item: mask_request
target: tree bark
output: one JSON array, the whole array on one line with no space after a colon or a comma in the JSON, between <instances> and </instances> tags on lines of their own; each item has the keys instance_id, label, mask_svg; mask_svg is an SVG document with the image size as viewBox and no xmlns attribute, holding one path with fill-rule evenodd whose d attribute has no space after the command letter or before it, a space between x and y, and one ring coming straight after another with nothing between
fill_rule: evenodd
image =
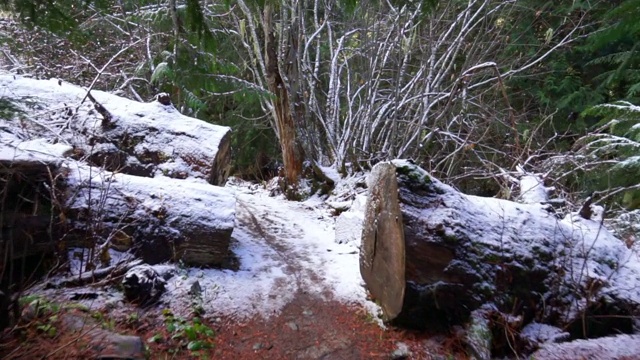
<instances>
[{"instance_id":1,"label":"tree bark","mask_svg":"<svg viewBox=\"0 0 640 360\"><path fill-rule=\"evenodd\" d=\"M365 210L360 261L361 274L372 296L382 307L385 321L405 326L447 331L454 325L466 324L473 310L488 309L501 315L495 318L513 318L520 327L533 321L566 329L574 336L596 336L629 331L633 328L631 318L640 314L640 290L627 291L640 282L640 265L637 256L603 227L601 222L582 218L574 213L560 220L538 204L522 204L504 200L465 195L431 177L427 172L407 161L396 160L391 163L381 163L375 166L369 180L369 196ZM518 331L495 320L491 326L499 333Z\"/></svg>"},{"instance_id":2,"label":"tree bark","mask_svg":"<svg viewBox=\"0 0 640 360\"><path fill-rule=\"evenodd\" d=\"M263 24L265 36L265 56L266 78L269 91L273 94L275 98L273 102L276 122L276 130L278 138L280 142L283 158L285 177L287 185L296 188L302 172L302 164L303 156L301 148L297 140L296 129L296 123L292 111L288 87L280 73L277 46L271 8L269 5L265 5L263 12Z\"/></svg>"}]
</instances>

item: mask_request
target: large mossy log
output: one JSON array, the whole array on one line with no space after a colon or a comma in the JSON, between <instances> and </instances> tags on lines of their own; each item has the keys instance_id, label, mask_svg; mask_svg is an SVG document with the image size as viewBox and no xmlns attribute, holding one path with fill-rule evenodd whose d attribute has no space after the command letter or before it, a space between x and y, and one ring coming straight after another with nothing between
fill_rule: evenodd
<instances>
[{"instance_id":1,"label":"large mossy log","mask_svg":"<svg viewBox=\"0 0 640 360\"><path fill-rule=\"evenodd\" d=\"M372 296L382 308L385 321L417 328L448 329L453 325L466 323L472 311L487 306L501 313L518 317L521 325L535 321L565 328L591 326L594 332L598 326L588 323L590 318L596 322L606 316L615 321L607 326L623 332L632 331L631 317L640 314L640 264L637 257L602 226L600 221L580 219L576 215L560 219L539 204L521 204L503 200L465 195L431 177L427 172L409 162L397 160L391 163L382 163L375 166L369 180L369 197L366 206L360 257L361 274Z\"/></svg>"}]
</instances>

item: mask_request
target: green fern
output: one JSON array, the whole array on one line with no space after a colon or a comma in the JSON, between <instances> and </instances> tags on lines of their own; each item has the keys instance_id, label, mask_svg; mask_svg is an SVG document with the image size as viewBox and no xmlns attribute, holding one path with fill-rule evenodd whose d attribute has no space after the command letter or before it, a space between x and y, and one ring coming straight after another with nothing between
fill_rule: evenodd
<instances>
[{"instance_id":1,"label":"green fern","mask_svg":"<svg viewBox=\"0 0 640 360\"><path fill-rule=\"evenodd\" d=\"M597 75L592 80L598 84L597 88L616 97L634 101L638 101L637 94L640 87L640 49L637 39L640 34L640 22L636 21L640 14L640 0L626 0L604 14L602 30L589 37L589 41L585 44L584 49L598 55L586 64L597 71Z\"/></svg>"},{"instance_id":2,"label":"green fern","mask_svg":"<svg viewBox=\"0 0 640 360\"><path fill-rule=\"evenodd\" d=\"M581 116L589 116L601 118L596 130L582 137L574 143L575 154L572 154L572 160L582 164L584 168L591 169L586 172L576 171L576 180L588 191L602 191L615 188L633 186L639 183L640 175L640 107L625 101L619 101L611 104L604 104L592 107L583 112ZM631 209L640 207L640 194L637 190L629 189L613 200L618 201L624 206Z\"/></svg>"},{"instance_id":3,"label":"green fern","mask_svg":"<svg viewBox=\"0 0 640 360\"><path fill-rule=\"evenodd\" d=\"M183 89L184 102L187 107L193 112L193 116L198 116L199 113L207 109L207 105L205 101L204 101L198 96L192 92L186 89Z\"/></svg>"},{"instance_id":4,"label":"green fern","mask_svg":"<svg viewBox=\"0 0 640 360\"><path fill-rule=\"evenodd\" d=\"M150 79L151 83L156 84L161 84L166 81L174 81L174 72L171 68L167 62L162 62L157 64L152 74Z\"/></svg>"}]
</instances>

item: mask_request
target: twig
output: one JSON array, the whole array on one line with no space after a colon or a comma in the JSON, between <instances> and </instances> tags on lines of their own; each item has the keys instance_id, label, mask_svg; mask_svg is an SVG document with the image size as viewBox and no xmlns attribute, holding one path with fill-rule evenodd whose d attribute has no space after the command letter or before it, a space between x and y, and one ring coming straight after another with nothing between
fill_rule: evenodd
<instances>
[{"instance_id":1,"label":"twig","mask_svg":"<svg viewBox=\"0 0 640 360\"><path fill-rule=\"evenodd\" d=\"M94 282L102 279L108 276L112 276L116 277L122 275L134 267L143 263L143 260L135 260L123 266L123 261L117 264L106 268L96 270L83 273L78 276L73 276L63 279L56 283L49 283L50 286L59 287L64 287L79 286L87 283L88 282Z\"/></svg>"},{"instance_id":2,"label":"twig","mask_svg":"<svg viewBox=\"0 0 640 360\"><path fill-rule=\"evenodd\" d=\"M76 109L76 113L79 108L85 101L88 98L93 102L94 106L99 113L103 116L102 126L105 127L109 125L112 119L112 115L108 112L104 106L97 101L95 99L90 93L97 81L104 71L116 58L129 49L142 41L142 39L140 39L123 48L110 58L104 66L100 69L92 82L89 87L85 96L80 103L80 105Z\"/></svg>"},{"instance_id":3,"label":"twig","mask_svg":"<svg viewBox=\"0 0 640 360\"><path fill-rule=\"evenodd\" d=\"M142 39L139 39L133 43L123 48L117 53L109 59L105 65L101 68L87 90L87 93L80 103L80 105L84 103L84 102L90 94L91 89L92 90L96 83L99 78L107 67L121 54L142 41Z\"/></svg>"}]
</instances>

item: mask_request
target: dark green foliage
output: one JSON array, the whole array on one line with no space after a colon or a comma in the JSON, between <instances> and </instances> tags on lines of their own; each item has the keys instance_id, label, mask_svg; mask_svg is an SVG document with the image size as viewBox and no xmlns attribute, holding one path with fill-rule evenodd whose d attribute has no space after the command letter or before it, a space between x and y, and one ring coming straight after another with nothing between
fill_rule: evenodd
<instances>
[{"instance_id":1,"label":"dark green foliage","mask_svg":"<svg viewBox=\"0 0 640 360\"><path fill-rule=\"evenodd\" d=\"M13 99L5 97L0 97L0 119L7 120L11 120L23 112Z\"/></svg>"},{"instance_id":2,"label":"dark green foliage","mask_svg":"<svg viewBox=\"0 0 640 360\"><path fill-rule=\"evenodd\" d=\"M590 68L600 70L593 79L599 84L597 90L606 92L614 99L623 99L636 102L640 99L640 48L637 40L640 36L640 25L637 20L640 16L640 0L627 0L614 7L604 14L602 27L599 32L590 37L584 48L597 56L587 63Z\"/></svg>"},{"instance_id":3,"label":"dark green foliage","mask_svg":"<svg viewBox=\"0 0 640 360\"><path fill-rule=\"evenodd\" d=\"M41 0L11 0L3 4L4 9L10 9L19 15L27 24L45 26L51 31L55 33L61 33L70 32L76 29L78 25L76 17L79 12L86 8L87 3L83 1L77 1L71 0L63 1Z\"/></svg>"},{"instance_id":4,"label":"dark green foliage","mask_svg":"<svg viewBox=\"0 0 640 360\"><path fill-rule=\"evenodd\" d=\"M595 191L604 192L611 189L626 188L638 185L640 177L640 108L626 102L621 101L615 103L595 106L583 112L582 116L592 116L600 119L596 130L577 140L574 146L574 153L569 155L567 164L574 168L569 179L568 184L588 193ZM609 203L617 203L631 209L640 207L640 192L636 189L628 189L609 199ZM562 166L563 172L571 169ZM576 164L580 164L580 168L575 168Z\"/></svg>"},{"instance_id":5,"label":"dark green foliage","mask_svg":"<svg viewBox=\"0 0 640 360\"><path fill-rule=\"evenodd\" d=\"M511 95L515 104L523 103L525 109L535 114L540 109L547 109L552 112L556 111L559 122L553 123L563 131L570 125L563 122L570 113L583 110L587 107L601 103L604 99L600 94L594 93L587 74L583 68L586 62L584 54L575 49L582 39L557 50L521 77L513 77L508 84L512 88ZM502 55L503 58L515 57L524 61L536 55L550 50L556 40L562 38L572 31L577 31L577 35L584 35L591 31L596 30L594 26L576 29L587 13L593 15L596 10L586 1L570 1L566 0L541 2L524 0L511 18L507 18L504 22L510 37Z\"/></svg>"},{"instance_id":6,"label":"dark green foliage","mask_svg":"<svg viewBox=\"0 0 640 360\"><path fill-rule=\"evenodd\" d=\"M622 0L603 2L575 1L562 0L551 2L522 1L523 6L517 22L508 22L512 38L503 56L518 56L525 59L533 55L535 51L548 49L551 44L548 39L562 37L580 25L584 26L576 31L581 37L550 55L538 66L523 77L511 79L510 84L515 90L514 103L525 102L531 110L544 109L555 112L554 131L585 131L584 127L575 125L570 114L579 113L596 105L623 99L638 103L640 91L640 49L635 41L640 33L640 26L637 21L640 4L640 0ZM529 102L532 97L536 102Z\"/></svg>"}]
</instances>

